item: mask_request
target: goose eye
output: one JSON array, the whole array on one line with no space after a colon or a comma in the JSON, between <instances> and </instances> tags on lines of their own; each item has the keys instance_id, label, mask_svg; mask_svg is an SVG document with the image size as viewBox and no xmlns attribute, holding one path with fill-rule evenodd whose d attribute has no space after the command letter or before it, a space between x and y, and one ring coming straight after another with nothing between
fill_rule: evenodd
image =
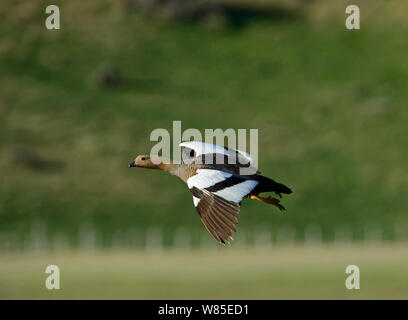
<instances>
[{"instance_id":1,"label":"goose eye","mask_svg":"<svg viewBox=\"0 0 408 320\"><path fill-rule=\"evenodd\" d=\"M147 159L144 157L142 157L141 160L144 161Z\"/></svg>"},{"instance_id":2,"label":"goose eye","mask_svg":"<svg viewBox=\"0 0 408 320\"><path fill-rule=\"evenodd\" d=\"M190 152L190 157L194 157L195 156L195 152L196 151L192 150Z\"/></svg>"}]
</instances>

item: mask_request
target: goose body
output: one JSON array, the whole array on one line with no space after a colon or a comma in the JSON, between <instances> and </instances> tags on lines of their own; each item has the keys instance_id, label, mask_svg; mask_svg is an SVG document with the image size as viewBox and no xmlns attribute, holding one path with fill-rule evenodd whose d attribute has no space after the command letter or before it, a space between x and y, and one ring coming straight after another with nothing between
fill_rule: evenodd
<instances>
[{"instance_id":1,"label":"goose body","mask_svg":"<svg viewBox=\"0 0 408 320\"><path fill-rule=\"evenodd\" d=\"M193 141L181 143L180 146L184 148L183 153L187 157L180 165L160 158L154 160L148 155L139 155L128 167L140 167L163 170L178 177L185 182L192 193L194 205L205 227L215 240L224 244L232 240L232 233L236 231L236 225L238 221L241 203L244 197L261 201L275 206L281 210L285 210L278 199L270 197L260 197L259 194L265 192L275 192L280 198L282 193L289 195L292 191L288 187L260 174L259 170L253 166L253 159L248 153L238 150L200 142ZM242 174L241 168L252 169Z\"/></svg>"}]
</instances>

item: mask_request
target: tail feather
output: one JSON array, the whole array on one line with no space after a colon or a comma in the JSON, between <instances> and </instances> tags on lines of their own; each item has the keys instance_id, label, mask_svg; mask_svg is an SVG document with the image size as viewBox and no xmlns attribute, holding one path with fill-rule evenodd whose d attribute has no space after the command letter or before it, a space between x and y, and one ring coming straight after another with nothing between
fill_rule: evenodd
<instances>
[{"instance_id":1,"label":"tail feather","mask_svg":"<svg viewBox=\"0 0 408 320\"><path fill-rule=\"evenodd\" d=\"M250 178L259 181L259 183L255 189L253 190L251 194L258 194L264 192L274 192L278 194L282 193L285 194L289 194L293 192L290 188L267 177L259 175Z\"/></svg>"}]
</instances>

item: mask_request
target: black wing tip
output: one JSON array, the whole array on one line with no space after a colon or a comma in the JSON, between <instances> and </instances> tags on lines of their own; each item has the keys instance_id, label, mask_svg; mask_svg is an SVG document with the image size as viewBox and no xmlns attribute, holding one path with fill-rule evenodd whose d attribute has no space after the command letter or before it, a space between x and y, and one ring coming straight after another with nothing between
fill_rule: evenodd
<instances>
[{"instance_id":1,"label":"black wing tip","mask_svg":"<svg viewBox=\"0 0 408 320\"><path fill-rule=\"evenodd\" d=\"M234 240L232 236L232 235L227 238L229 239L225 240L218 235L219 239L218 240L216 239L218 243L224 246L230 245L232 243L230 242Z\"/></svg>"},{"instance_id":2,"label":"black wing tip","mask_svg":"<svg viewBox=\"0 0 408 320\"><path fill-rule=\"evenodd\" d=\"M290 188L284 185L280 184L279 188L278 192L279 190L279 193L290 194L293 192Z\"/></svg>"}]
</instances>

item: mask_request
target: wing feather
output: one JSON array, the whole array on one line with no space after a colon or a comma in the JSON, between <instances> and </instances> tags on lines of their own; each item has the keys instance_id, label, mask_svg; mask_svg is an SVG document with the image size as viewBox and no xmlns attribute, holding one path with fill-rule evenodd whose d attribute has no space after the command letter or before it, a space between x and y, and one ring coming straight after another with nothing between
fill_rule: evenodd
<instances>
[{"instance_id":1,"label":"wing feather","mask_svg":"<svg viewBox=\"0 0 408 320\"><path fill-rule=\"evenodd\" d=\"M220 204L228 201L209 192L203 192L203 196L201 200L196 208L200 216L203 223L206 228L214 238L217 241L225 244L225 243L229 242L232 237L232 233L237 231L236 230L235 226L238 222L239 210L239 205L234 203L229 207L228 211L220 208ZM231 215L234 217L230 219L230 224L224 223L220 215L224 216Z\"/></svg>"},{"instance_id":2,"label":"wing feather","mask_svg":"<svg viewBox=\"0 0 408 320\"><path fill-rule=\"evenodd\" d=\"M183 158L186 163L196 162L202 164L215 164L224 166L224 170L245 175L251 175L260 173L253 159L249 153L231 148L216 145L197 141L182 142L178 145L183 148Z\"/></svg>"},{"instance_id":3,"label":"wing feather","mask_svg":"<svg viewBox=\"0 0 408 320\"><path fill-rule=\"evenodd\" d=\"M204 225L208 231L214 238L217 241L224 244L229 242L232 237L232 233L236 231L236 226L238 222L241 200L246 196L256 187L258 181L244 177L220 170L210 169L197 169L195 175L188 179L187 183L193 195L194 204Z\"/></svg>"},{"instance_id":4,"label":"wing feather","mask_svg":"<svg viewBox=\"0 0 408 320\"><path fill-rule=\"evenodd\" d=\"M185 153L186 155L191 156L189 151L194 150L194 156L199 156L205 154L210 154L216 153L226 155L233 155L237 154L248 162L250 163L254 161L253 160L250 154L246 152L213 144L203 142L199 141L190 141L186 142L183 142L178 145L187 149Z\"/></svg>"}]
</instances>

